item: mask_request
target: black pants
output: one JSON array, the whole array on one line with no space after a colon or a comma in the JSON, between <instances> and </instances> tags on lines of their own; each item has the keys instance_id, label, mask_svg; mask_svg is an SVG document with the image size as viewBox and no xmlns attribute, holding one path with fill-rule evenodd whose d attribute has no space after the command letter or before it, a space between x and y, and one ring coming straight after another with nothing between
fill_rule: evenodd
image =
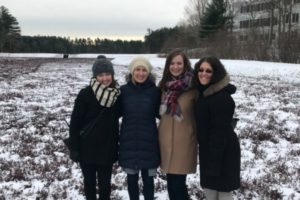
<instances>
[{"instance_id":1,"label":"black pants","mask_svg":"<svg viewBox=\"0 0 300 200\"><path fill-rule=\"evenodd\" d=\"M110 200L111 186L111 184L112 166L102 166L94 164L88 164L80 163L81 168L83 173L84 181L84 189L85 195L87 200L96 200L96 183L98 180L99 195L99 199L102 200Z\"/></svg>"},{"instance_id":2,"label":"black pants","mask_svg":"<svg viewBox=\"0 0 300 200\"><path fill-rule=\"evenodd\" d=\"M189 198L186 183L186 175L168 174L167 175L167 186L169 197L170 200L188 200Z\"/></svg>"},{"instance_id":3,"label":"black pants","mask_svg":"<svg viewBox=\"0 0 300 200\"><path fill-rule=\"evenodd\" d=\"M149 176L148 171L148 169L144 170L141 170L142 172L143 190L144 200L154 200L154 178L153 176ZM139 188L138 184L139 174L135 174L133 175L127 174L128 191L130 199L131 200L139 200Z\"/></svg>"}]
</instances>

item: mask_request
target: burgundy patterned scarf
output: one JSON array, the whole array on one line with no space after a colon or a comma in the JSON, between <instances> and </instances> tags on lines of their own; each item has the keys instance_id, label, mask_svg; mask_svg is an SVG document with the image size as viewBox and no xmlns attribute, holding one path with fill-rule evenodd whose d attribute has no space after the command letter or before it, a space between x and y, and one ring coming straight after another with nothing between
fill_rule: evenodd
<instances>
[{"instance_id":1,"label":"burgundy patterned scarf","mask_svg":"<svg viewBox=\"0 0 300 200\"><path fill-rule=\"evenodd\" d=\"M177 100L179 96L190 88L193 75L193 71L186 71L179 79L175 79L167 82L165 86L166 86L166 90L161 103L160 108L160 115L167 114L171 114L171 116L175 118L175 120L179 121L183 121L183 116L179 105Z\"/></svg>"}]
</instances>

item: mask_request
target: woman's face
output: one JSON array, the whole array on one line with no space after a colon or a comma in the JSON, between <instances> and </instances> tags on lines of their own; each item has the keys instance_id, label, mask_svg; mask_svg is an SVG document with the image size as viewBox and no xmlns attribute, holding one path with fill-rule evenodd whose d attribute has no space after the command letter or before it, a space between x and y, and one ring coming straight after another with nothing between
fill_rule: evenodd
<instances>
[{"instance_id":1,"label":"woman's face","mask_svg":"<svg viewBox=\"0 0 300 200\"><path fill-rule=\"evenodd\" d=\"M213 70L211 66L208 62L203 62L199 67L198 73L198 77L199 81L202 85L206 85L210 83L212 75L213 75Z\"/></svg>"},{"instance_id":2,"label":"woman's face","mask_svg":"<svg viewBox=\"0 0 300 200\"><path fill-rule=\"evenodd\" d=\"M149 74L146 68L142 66L137 66L134 70L132 76L133 81L137 83L141 83L145 82L148 77Z\"/></svg>"},{"instance_id":3,"label":"woman's face","mask_svg":"<svg viewBox=\"0 0 300 200\"><path fill-rule=\"evenodd\" d=\"M172 76L177 77L181 75L183 73L184 69L184 64L183 57L180 55L178 55L174 57L171 61L169 68L169 70Z\"/></svg>"},{"instance_id":4,"label":"woman's face","mask_svg":"<svg viewBox=\"0 0 300 200\"><path fill-rule=\"evenodd\" d=\"M100 83L106 86L106 87L110 86L113 80L112 75L113 74L107 73L103 72L105 73L101 73L96 76L96 80Z\"/></svg>"}]
</instances>

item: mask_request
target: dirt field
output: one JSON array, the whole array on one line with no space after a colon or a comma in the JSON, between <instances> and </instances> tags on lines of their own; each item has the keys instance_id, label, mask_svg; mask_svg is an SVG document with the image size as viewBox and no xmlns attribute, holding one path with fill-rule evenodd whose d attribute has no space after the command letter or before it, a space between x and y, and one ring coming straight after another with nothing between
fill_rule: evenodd
<instances>
[{"instance_id":1,"label":"dirt field","mask_svg":"<svg viewBox=\"0 0 300 200\"><path fill-rule=\"evenodd\" d=\"M15 78L19 75L26 74L37 71L40 66L45 63L52 62L69 63L84 62L88 62L90 61L92 63L94 59L84 58L73 58L69 59L51 58L0 58L0 81L9 81Z\"/></svg>"}]
</instances>

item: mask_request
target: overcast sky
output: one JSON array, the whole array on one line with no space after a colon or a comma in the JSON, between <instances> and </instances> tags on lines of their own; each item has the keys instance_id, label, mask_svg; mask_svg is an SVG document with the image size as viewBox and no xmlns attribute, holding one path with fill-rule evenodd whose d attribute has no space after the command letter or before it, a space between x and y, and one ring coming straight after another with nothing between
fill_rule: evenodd
<instances>
[{"instance_id":1,"label":"overcast sky","mask_svg":"<svg viewBox=\"0 0 300 200\"><path fill-rule=\"evenodd\" d=\"M78 37L105 38L114 39L118 38L125 39L143 39L147 32L148 27L153 30L164 27L174 27L178 22L184 18L184 8L189 0L0 0L0 5L5 6L18 21L22 31L22 35L39 35L71 37L71 38Z\"/></svg>"}]
</instances>

